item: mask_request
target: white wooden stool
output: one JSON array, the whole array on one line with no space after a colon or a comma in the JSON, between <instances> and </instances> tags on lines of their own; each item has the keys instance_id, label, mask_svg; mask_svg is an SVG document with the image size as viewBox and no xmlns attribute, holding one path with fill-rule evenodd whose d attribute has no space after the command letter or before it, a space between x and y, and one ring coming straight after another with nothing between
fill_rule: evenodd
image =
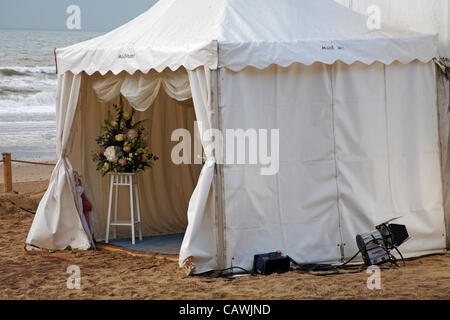
<instances>
[{"instance_id":1,"label":"white wooden stool","mask_svg":"<svg viewBox=\"0 0 450 320\"><path fill-rule=\"evenodd\" d=\"M138 182L138 177L136 173L109 173L110 177L110 189L107 220L106 237L105 243L109 243L110 226L113 226L113 238L117 238L117 226L130 226L132 235L132 244L135 245L135 225L138 224L139 230L139 240L142 240L142 225L140 212L140 208ZM118 211L118 205L119 187L121 186L128 186L130 195L130 209L131 221L117 221ZM112 204L114 188L115 187L114 221L112 223L111 221ZM135 199L137 210L137 221L135 221L135 208L134 201Z\"/></svg>"}]
</instances>

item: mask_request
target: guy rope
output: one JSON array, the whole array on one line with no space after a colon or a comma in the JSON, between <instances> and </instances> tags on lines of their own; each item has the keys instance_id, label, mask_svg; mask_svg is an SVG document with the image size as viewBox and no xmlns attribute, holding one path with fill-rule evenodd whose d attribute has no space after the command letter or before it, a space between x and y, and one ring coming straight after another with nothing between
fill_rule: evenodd
<instances>
[{"instance_id":1,"label":"guy rope","mask_svg":"<svg viewBox=\"0 0 450 320\"><path fill-rule=\"evenodd\" d=\"M18 160L12 160L11 157L11 153L3 153L2 156L2 160L1 158L0 163L3 163L4 191L6 193L11 193L12 191L12 162L36 165L52 166L56 165L52 163L41 162L37 162Z\"/></svg>"}]
</instances>

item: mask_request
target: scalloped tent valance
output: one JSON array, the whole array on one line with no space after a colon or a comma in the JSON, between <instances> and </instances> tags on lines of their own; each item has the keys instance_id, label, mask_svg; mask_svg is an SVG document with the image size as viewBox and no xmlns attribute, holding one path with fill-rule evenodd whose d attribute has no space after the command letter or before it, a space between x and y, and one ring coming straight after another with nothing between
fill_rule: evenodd
<instances>
[{"instance_id":1,"label":"scalloped tent valance","mask_svg":"<svg viewBox=\"0 0 450 320\"><path fill-rule=\"evenodd\" d=\"M437 56L437 36L398 31L386 27L378 31L368 30L367 18L330 0L249 0L245 1L229 0L160 0L155 6L130 22L107 34L66 48L56 50L56 54L59 74L69 71L75 74L85 72L90 75L97 72L103 75L110 72L116 75L124 71L130 74L140 71L145 74L152 69L160 72L167 68L175 70L182 66L191 71L202 65L212 70L222 67L238 71L250 65L262 70L272 64L288 66L296 62L308 65L318 62L332 64L339 60L349 64L359 61L369 65L377 61L387 64L398 61L406 64L416 59L426 63Z\"/></svg>"}]
</instances>

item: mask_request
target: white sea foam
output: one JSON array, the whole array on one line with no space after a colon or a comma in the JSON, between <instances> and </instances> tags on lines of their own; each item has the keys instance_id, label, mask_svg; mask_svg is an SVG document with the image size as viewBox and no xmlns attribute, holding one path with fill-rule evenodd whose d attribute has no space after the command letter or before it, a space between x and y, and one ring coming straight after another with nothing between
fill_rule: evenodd
<instances>
[{"instance_id":1,"label":"white sea foam","mask_svg":"<svg viewBox=\"0 0 450 320\"><path fill-rule=\"evenodd\" d=\"M52 66L25 67L17 66L3 66L1 67L0 68L0 75L5 76L17 76L24 75L28 73L49 74L56 74L56 67Z\"/></svg>"},{"instance_id":2,"label":"white sea foam","mask_svg":"<svg viewBox=\"0 0 450 320\"><path fill-rule=\"evenodd\" d=\"M36 106L40 105L45 106L52 106L54 112L56 100L56 93L52 92L37 92L37 93L26 95L15 94L9 95L4 99L0 99L0 114L4 110L11 110L11 108L14 108L26 106Z\"/></svg>"}]
</instances>

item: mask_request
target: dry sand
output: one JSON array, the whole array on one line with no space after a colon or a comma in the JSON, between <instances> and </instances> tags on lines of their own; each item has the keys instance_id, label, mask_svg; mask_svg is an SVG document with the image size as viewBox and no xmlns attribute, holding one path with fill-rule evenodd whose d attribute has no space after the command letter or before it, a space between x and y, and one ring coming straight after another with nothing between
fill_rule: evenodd
<instances>
[{"instance_id":1,"label":"dry sand","mask_svg":"<svg viewBox=\"0 0 450 320\"><path fill-rule=\"evenodd\" d=\"M54 167L46 165L31 165L19 163L12 163L12 174L15 182L25 182L44 181L49 179L52 171ZM3 184L3 163L0 163L0 184ZM0 191L1 193L3 190L3 186Z\"/></svg>"},{"instance_id":2,"label":"dry sand","mask_svg":"<svg viewBox=\"0 0 450 320\"><path fill-rule=\"evenodd\" d=\"M382 290L369 290L365 284L369 275L364 273L323 277L319 277L294 271L282 275L260 276L249 276L231 279L187 276L179 269L176 258L171 258L159 255L143 256L135 256L122 252L112 252L104 250L82 252L28 253L24 251L24 243L33 218L32 214L22 210L18 206L31 210L35 210L48 182L49 172L35 166L27 167L22 171L16 168L14 178L21 177L21 181L29 181L14 184L14 193L7 195L0 193L0 299L450 299L450 254L425 258L407 263L407 267L388 270L382 270ZM66 285L68 277L67 268L72 265L80 266L81 272L81 290L69 290Z\"/></svg>"}]
</instances>

